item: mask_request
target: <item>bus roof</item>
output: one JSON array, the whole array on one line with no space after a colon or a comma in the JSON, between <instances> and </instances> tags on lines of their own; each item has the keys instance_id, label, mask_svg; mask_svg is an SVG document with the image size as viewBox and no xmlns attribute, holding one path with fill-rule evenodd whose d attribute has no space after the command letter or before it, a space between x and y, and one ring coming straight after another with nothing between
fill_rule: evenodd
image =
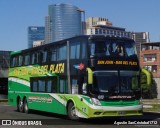
<instances>
[{"instance_id":1,"label":"bus roof","mask_svg":"<svg viewBox=\"0 0 160 128\"><path fill-rule=\"evenodd\" d=\"M45 47L52 46L54 44L58 44L56 43L60 44L66 41L70 40L79 39L77 38L82 38L82 37L86 39L97 39L95 38L103 39L107 39L105 38L112 39L117 39L128 40L132 40L132 39L125 37L119 37L104 35L78 35L80 36L76 36L69 38L53 42L39 46L35 47L22 50L18 51L15 51L11 52L11 55L14 55L19 54L26 51L31 50L31 51L34 50Z\"/></svg>"},{"instance_id":2,"label":"bus roof","mask_svg":"<svg viewBox=\"0 0 160 128\"><path fill-rule=\"evenodd\" d=\"M10 54L12 55L21 53L23 51L12 51Z\"/></svg>"}]
</instances>

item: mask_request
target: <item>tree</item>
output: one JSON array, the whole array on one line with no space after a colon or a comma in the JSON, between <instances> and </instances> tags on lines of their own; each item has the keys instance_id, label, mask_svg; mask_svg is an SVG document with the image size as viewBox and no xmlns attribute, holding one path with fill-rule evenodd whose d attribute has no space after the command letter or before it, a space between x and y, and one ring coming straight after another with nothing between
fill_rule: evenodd
<instances>
[{"instance_id":1,"label":"tree","mask_svg":"<svg viewBox=\"0 0 160 128\"><path fill-rule=\"evenodd\" d=\"M151 90L151 84L152 86L151 82L152 84L151 80L152 82L151 73L146 69L142 68L141 71L141 83L142 97L145 98L151 98L152 97Z\"/></svg>"}]
</instances>

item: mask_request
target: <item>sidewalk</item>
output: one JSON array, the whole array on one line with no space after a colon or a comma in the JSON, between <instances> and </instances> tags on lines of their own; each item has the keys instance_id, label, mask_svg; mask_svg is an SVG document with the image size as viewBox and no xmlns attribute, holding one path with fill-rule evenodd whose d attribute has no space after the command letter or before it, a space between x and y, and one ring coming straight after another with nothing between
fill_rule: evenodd
<instances>
[{"instance_id":1,"label":"sidewalk","mask_svg":"<svg viewBox=\"0 0 160 128\"><path fill-rule=\"evenodd\" d=\"M143 104L143 111L145 112L156 113L160 113L160 99L144 99L142 100Z\"/></svg>"},{"instance_id":2,"label":"sidewalk","mask_svg":"<svg viewBox=\"0 0 160 128\"><path fill-rule=\"evenodd\" d=\"M8 96L6 95L0 94L0 102L7 102L8 100Z\"/></svg>"}]
</instances>

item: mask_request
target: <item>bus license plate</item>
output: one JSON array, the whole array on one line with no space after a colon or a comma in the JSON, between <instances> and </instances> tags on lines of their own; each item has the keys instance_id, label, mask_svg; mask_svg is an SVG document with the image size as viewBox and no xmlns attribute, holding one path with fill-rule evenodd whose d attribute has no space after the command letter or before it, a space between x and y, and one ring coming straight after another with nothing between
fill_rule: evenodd
<instances>
[{"instance_id":1,"label":"bus license plate","mask_svg":"<svg viewBox=\"0 0 160 128\"><path fill-rule=\"evenodd\" d=\"M124 111L120 111L119 110L118 115L123 116L125 115L125 112Z\"/></svg>"}]
</instances>

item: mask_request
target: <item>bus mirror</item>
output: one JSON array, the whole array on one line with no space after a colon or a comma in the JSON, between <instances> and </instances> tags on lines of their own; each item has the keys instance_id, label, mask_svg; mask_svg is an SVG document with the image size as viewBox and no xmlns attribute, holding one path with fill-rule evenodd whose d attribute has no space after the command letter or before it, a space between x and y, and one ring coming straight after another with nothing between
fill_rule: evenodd
<instances>
[{"instance_id":1,"label":"bus mirror","mask_svg":"<svg viewBox=\"0 0 160 128\"><path fill-rule=\"evenodd\" d=\"M141 69L142 73L144 73L146 75L147 81L146 82L148 86L151 86L151 73L147 70L143 68Z\"/></svg>"},{"instance_id":2,"label":"bus mirror","mask_svg":"<svg viewBox=\"0 0 160 128\"><path fill-rule=\"evenodd\" d=\"M88 84L93 84L93 74L91 69L89 68L86 69L88 73Z\"/></svg>"}]
</instances>

